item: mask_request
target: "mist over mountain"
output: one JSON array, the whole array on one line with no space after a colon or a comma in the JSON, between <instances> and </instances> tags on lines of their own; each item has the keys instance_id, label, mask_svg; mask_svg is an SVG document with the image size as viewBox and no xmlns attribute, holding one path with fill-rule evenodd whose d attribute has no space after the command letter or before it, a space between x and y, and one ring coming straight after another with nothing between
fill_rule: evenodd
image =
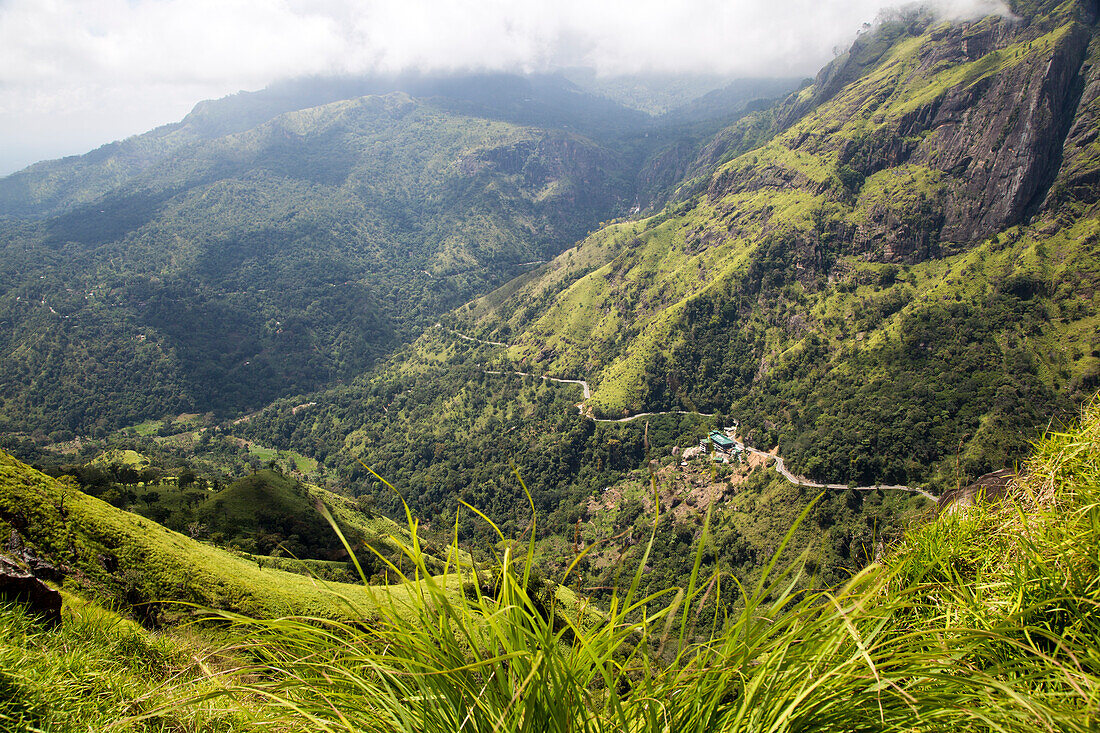
<instances>
[{"instance_id":1,"label":"mist over mountain","mask_svg":"<svg viewBox=\"0 0 1100 733\"><path fill-rule=\"evenodd\" d=\"M61 0L45 3L29 0L8 0L0 9L0 114L0 176L37 161L77 153L181 119L195 100L218 98L242 90L258 90L292 78L418 74L546 74L583 66L603 78L670 76L738 78L808 76L851 41L858 29L898 2L870 0L826 4L796 0L760 4L752 0L694 0L674 6L658 2L608 3L550 2L498 3L489 8L476 0L440 4L432 0L327 0L323 3L190 0ZM1006 11L1000 0L927 0L943 17L956 18Z\"/></svg>"}]
</instances>

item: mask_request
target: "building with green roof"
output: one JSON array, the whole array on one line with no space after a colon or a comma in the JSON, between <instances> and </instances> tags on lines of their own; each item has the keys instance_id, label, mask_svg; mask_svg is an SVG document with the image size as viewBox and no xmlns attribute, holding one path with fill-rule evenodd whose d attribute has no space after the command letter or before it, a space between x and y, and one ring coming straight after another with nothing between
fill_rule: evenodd
<instances>
[{"instance_id":1,"label":"building with green roof","mask_svg":"<svg viewBox=\"0 0 1100 733\"><path fill-rule=\"evenodd\" d=\"M714 430L709 435L709 439L717 450L728 453L733 452L740 452L741 449L737 442L730 438L724 433L718 430Z\"/></svg>"}]
</instances>

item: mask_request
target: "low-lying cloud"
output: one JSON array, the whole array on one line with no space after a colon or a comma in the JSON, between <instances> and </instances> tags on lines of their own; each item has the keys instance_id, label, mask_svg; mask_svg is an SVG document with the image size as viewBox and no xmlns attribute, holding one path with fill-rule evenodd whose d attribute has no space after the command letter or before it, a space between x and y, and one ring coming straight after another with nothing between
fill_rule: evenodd
<instances>
[{"instance_id":1,"label":"low-lying cloud","mask_svg":"<svg viewBox=\"0 0 1100 733\"><path fill-rule=\"evenodd\" d=\"M606 75L645 72L700 72L747 76L810 75L879 14L887 0L707 0L604 2L597 0L177 0L0 0L0 155L0 174L44 156L71 152L180 118L197 100L264 86L278 79L304 75L381 71L506 70L542 71L565 66L589 66ZM932 4L947 18L1008 12L1001 0L934 0Z\"/></svg>"}]
</instances>

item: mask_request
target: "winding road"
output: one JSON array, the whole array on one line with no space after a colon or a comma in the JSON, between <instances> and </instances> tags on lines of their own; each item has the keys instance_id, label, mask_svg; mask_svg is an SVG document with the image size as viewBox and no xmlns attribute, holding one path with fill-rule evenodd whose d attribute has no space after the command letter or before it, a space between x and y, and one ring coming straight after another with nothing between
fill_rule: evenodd
<instances>
[{"instance_id":1,"label":"winding road","mask_svg":"<svg viewBox=\"0 0 1100 733\"><path fill-rule=\"evenodd\" d=\"M460 338L470 342L473 342L496 346L507 346L508 344L501 342L485 340L472 337L456 332L452 331L452 333Z\"/></svg>"},{"instance_id":2,"label":"winding road","mask_svg":"<svg viewBox=\"0 0 1100 733\"><path fill-rule=\"evenodd\" d=\"M684 415L693 415L705 417L712 417L715 413L704 413L692 411L674 410L673 411L649 412L638 413L627 417L615 419L611 418L592 418L595 422L616 423L622 423L632 421L640 418L652 416L675 414Z\"/></svg>"},{"instance_id":3,"label":"winding road","mask_svg":"<svg viewBox=\"0 0 1100 733\"><path fill-rule=\"evenodd\" d=\"M851 486L844 484L834 484L814 482L804 477L796 475L788 470L782 457L747 446L736 440L737 445L748 452L775 459L774 467L778 473L791 483L802 487L842 490L868 491L877 490L897 490L920 494L937 503L939 498L919 487L913 487L902 485L883 485L879 484L866 486Z\"/></svg>"},{"instance_id":4,"label":"winding road","mask_svg":"<svg viewBox=\"0 0 1100 733\"><path fill-rule=\"evenodd\" d=\"M591 394L588 383L584 380L576 380L557 378L541 375L536 375L524 372L516 371L500 371L486 370L485 374L506 375L516 375L534 377L540 378L544 381L551 381L561 383L577 384L581 386L583 390L584 401L590 399ZM494 342L481 342L484 343L496 343ZM583 414L583 405L581 410Z\"/></svg>"},{"instance_id":5,"label":"winding road","mask_svg":"<svg viewBox=\"0 0 1100 733\"><path fill-rule=\"evenodd\" d=\"M844 484L819 483L797 475L788 470L782 457L746 445L738 441L734 441L742 450L775 459L774 467L778 473L791 483L802 487L836 490L853 490L857 491L890 490L920 494L937 503L940 499L922 488L902 485L885 485L851 486ZM580 414L586 414L586 403L592 395L587 380L558 378L517 371L501 371L485 370L487 374L537 377L545 381L580 385L583 390L583 401L577 405ZM646 417L671 414L711 417L714 413L705 413L690 411L674 410L659 412L645 412L622 418L592 418L595 422L614 423L623 423ZM470 337L450 329L445 329L467 341L496 346L508 346L506 343L484 340Z\"/></svg>"}]
</instances>

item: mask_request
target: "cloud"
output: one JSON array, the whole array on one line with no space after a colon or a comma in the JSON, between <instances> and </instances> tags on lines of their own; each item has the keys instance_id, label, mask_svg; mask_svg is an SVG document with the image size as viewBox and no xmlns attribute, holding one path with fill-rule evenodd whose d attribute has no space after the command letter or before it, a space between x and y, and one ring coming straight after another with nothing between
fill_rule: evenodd
<instances>
[{"instance_id":1,"label":"cloud","mask_svg":"<svg viewBox=\"0 0 1100 733\"><path fill-rule=\"evenodd\" d=\"M117 137L180 118L197 100L264 86L281 78L317 74L407 70L546 70L563 66L589 66L606 75L648 71L717 73L733 75L810 75L851 39L862 23L873 20L888 0L631 0L109 0L0 0L0 140L0 173L37 137L57 136L58 150L80 151L91 135ZM932 0L944 17L959 18L987 12L1007 12L1000 0Z\"/></svg>"}]
</instances>

